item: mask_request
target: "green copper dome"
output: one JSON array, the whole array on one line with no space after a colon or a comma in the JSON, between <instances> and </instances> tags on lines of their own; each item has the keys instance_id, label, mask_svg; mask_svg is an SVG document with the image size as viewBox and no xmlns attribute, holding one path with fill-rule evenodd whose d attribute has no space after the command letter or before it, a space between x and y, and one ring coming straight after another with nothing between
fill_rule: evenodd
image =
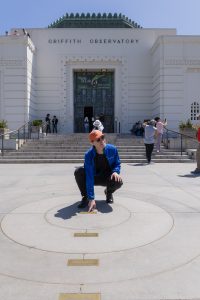
<instances>
[{"instance_id":1,"label":"green copper dome","mask_svg":"<svg viewBox=\"0 0 200 300\"><path fill-rule=\"evenodd\" d=\"M70 13L72 14L67 14L57 20L49 25L48 28L142 28L141 26L129 19L125 16L121 14L114 13L114 14L108 13L110 14L102 13L104 14L98 13L99 14L91 13L93 14L87 13L88 14L81 13L83 14L75 13L77 14Z\"/></svg>"}]
</instances>

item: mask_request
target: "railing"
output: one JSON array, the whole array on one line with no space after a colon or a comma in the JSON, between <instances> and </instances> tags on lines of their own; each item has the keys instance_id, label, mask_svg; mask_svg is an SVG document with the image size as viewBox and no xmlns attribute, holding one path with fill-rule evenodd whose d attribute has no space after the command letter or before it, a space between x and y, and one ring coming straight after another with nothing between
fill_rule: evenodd
<instances>
[{"instance_id":1,"label":"railing","mask_svg":"<svg viewBox=\"0 0 200 300\"><path fill-rule=\"evenodd\" d=\"M41 136L40 133L44 133L46 129L46 124L42 124L42 126L35 127L35 129L32 125L32 121L29 121L17 129L15 130L6 132L2 134L0 134L1 148L1 156L4 156L5 148L5 144L8 140L11 144L12 139L16 141L15 148L15 150L20 148L22 144L24 144L27 140L32 138L34 136L35 139L40 139Z\"/></svg>"},{"instance_id":2,"label":"railing","mask_svg":"<svg viewBox=\"0 0 200 300\"><path fill-rule=\"evenodd\" d=\"M181 156L183 155L183 151L187 148L196 148L198 143L198 142L196 139L196 137L188 135L178 132L165 128L164 127L163 139L163 143L168 150L170 148L178 150L180 149ZM173 146L172 144L173 142Z\"/></svg>"},{"instance_id":3,"label":"railing","mask_svg":"<svg viewBox=\"0 0 200 300\"><path fill-rule=\"evenodd\" d=\"M115 120L114 127L114 131L115 133L120 134L121 132L121 126L119 121Z\"/></svg>"}]
</instances>

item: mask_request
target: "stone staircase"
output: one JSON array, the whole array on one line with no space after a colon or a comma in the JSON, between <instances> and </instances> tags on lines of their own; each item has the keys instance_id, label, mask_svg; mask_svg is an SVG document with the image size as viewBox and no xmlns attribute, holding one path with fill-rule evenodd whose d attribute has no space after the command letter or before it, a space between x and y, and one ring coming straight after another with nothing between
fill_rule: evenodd
<instances>
[{"instance_id":1,"label":"stone staircase","mask_svg":"<svg viewBox=\"0 0 200 300\"><path fill-rule=\"evenodd\" d=\"M83 163L85 151L90 147L87 134L50 135L39 140L29 140L17 151L5 151L4 156L0 158L0 163ZM106 134L106 138L107 142L116 145L119 152L121 163L142 163L146 162L145 153L145 149L143 139L135 137L129 134L120 135L114 134ZM185 152L181 157L180 151L177 151L166 149L162 146L162 150L159 154L154 150L152 157L152 162L164 163L191 162L191 160Z\"/></svg>"}]
</instances>

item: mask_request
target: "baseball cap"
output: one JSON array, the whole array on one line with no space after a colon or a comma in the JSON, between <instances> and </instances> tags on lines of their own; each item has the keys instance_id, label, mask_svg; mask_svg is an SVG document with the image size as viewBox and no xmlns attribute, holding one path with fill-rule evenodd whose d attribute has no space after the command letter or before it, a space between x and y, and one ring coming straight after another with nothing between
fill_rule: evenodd
<instances>
[{"instance_id":1,"label":"baseball cap","mask_svg":"<svg viewBox=\"0 0 200 300\"><path fill-rule=\"evenodd\" d=\"M94 142L94 141L104 135L101 131L97 130L92 130L94 131L90 132L89 137L90 142Z\"/></svg>"}]
</instances>

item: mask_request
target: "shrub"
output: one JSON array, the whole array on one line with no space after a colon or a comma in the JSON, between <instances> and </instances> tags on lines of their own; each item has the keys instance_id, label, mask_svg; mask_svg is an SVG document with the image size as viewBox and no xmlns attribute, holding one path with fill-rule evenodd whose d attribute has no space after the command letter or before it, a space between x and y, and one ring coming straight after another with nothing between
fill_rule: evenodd
<instances>
[{"instance_id":1,"label":"shrub","mask_svg":"<svg viewBox=\"0 0 200 300\"><path fill-rule=\"evenodd\" d=\"M200 127L200 125L198 124L196 124L192 126L193 129L197 131L198 131L198 130Z\"/></svg>"},{"instance_id":2,"label":"shrub","mask_svg":"<svg viewBox=\"0 0 200 300\"><path fill-rule=\"evenodd\" d=\"M7 128L7 121L5 120L0 120L0 128L4 128L2 129Z\"/></svg>"},{"instance_id":3,"label":"shrub","mask_svg":"<svg viewBox=\"0 0 200 300\"><path fill-rule=\"evenodd\" d=\"M193 125L189 119L185 122L181 121L179 125L179 128L182 129L193 129L194 128Z\"/></svg>"},{"instance_id":4,"label":"shrub","mask_svg":"<svg viewBox=\"0 0 200 300\"><path fill-rule=\"evenodd\" d=\"M41 126L42 124L42 120L33 120L32 123L33 126Z\"/></svg>"}]
</instances>

